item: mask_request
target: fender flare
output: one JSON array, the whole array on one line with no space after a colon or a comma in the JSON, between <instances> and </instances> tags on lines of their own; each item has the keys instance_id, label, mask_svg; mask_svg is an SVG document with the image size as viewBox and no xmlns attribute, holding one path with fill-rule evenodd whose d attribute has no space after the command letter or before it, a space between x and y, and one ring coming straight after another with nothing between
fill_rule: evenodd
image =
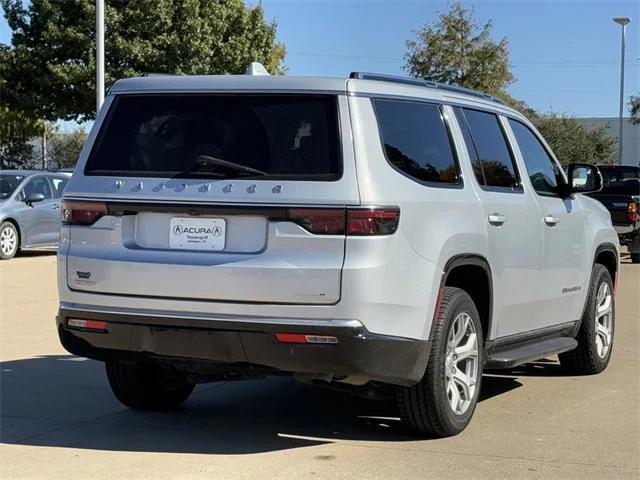
<instances>
[{"instance_id":1,"label":"fender flare","mask_svg":"<svg viewBox=\"0 0 640 480\"><path fill-rule=\"evenodd\" d=\"M494 295L492 273L490 265L486 258L478 254L459 254L452 257L446 262L442 272L438 293L438 298L436 302L433 314L435 320L440 307L441 295L442 290L445 286L450 273L456 268L462 266L474 266L482 268L487 276L489 292L487 320L487 326L485 334L485 345L489 340L493 323L493 301ZM431 339L435 322L432 322L432 330L429 337Z\"/></svg>"},{"instance_id":2,"label":"fender flare","mask_svg":"<svg viewBox=\"0 0 640 480\"><path fill-rule=\"evenodd\" d=\"M616 260L616 270L615 275L612 279L614 283L614 292L615 290L619 273L619 261L618 250L614 244L609 242L604 242L598 246L595 250L592 261L588 287L590 286L593 273L593 267L596 263L596 260L599 254L603 252L609 252L613 254ZM573 337L576 337L581 327L581 326L590 296L591 291L588 291L586 296L581 315L576 324L573 333Z\"/></svg>"}]
</instances>

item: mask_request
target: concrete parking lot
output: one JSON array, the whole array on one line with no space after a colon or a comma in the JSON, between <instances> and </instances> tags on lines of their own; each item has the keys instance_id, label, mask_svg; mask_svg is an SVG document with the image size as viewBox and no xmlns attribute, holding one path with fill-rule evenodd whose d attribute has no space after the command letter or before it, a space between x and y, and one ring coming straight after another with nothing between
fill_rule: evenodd
<instances>
[{"instance_id":1,"label":"concrete parking lot","mask_svg":"<svg viewBox=\"0 0 640 480\"><path fill-rule=\"evenodd\" d=\"M49 252L32 252L0 264L0 357L2 361L0 383L0 479L46 478L90 479L141 478L147 479L250 478L366 478L371 479L430 478L640 478L640 268L624 257L617 299L616 337L612 361L606 373L591 377L564 376L555 357L511 371L485 375L482 398L470 427L458 437L442 440L416 439L399 426L392 403L369 401L314 387L302 386L286 378L201 385L182 409L171 413L139 413L124 408L111 396L102 364L71 356L60 347L54 325L57 302L55 279L56 256Z\"/></svg>"}]
</instances>

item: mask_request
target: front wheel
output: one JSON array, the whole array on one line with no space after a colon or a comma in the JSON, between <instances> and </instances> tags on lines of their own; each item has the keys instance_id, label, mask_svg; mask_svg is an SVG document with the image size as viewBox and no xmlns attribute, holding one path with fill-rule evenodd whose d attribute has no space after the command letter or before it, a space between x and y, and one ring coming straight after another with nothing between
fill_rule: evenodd
<instances>
[{"instance_id":1,"label":"front wheel","mask_svg":"<svg viewBox=\"0 0 640 480\"><path fill-rule=\"evenodd\" d=\"M186 376L177 372L171 372L159 365L144 362L128 363L114 361L105 363L109 383L114 394L120 402L131 408L146 410L159 410L176 408L185 402L194 389L194 384L188 382Z\"/></svg>"},{"instance_id":2,"label":"front wheel","mask_svg":"<svg viewBox=\"0 0 640 480\"><path fill-rule=\"evenodd\" d=\"M433 330L430 358L423 378L419 383L411 387L398 387L397 398L402 421L417 431L436 437L446 437L455 435L463 431L469 423L475 409L480 389L482 373L483 333L478 312L473 301L467 293L458 288L446 287L442 299Z\"/></svg>"},{"instance_id":3,"label":"front wheel","mask_svg":"<svg viewBox=\"0 0 640 480\"><path fill-rule=\"evenodd\" d=\"M594 264L585 311L581 323L580 329L576 338L578 345L576 349L559 355L560 364L571 373L586 375L599 373L607 367L612 352L615 324L615 299L613 293L613 283L608 270L600 264Z\"/></svg>"},{"instance_id":4,"label":"front wheel","mask_svg":"<svg viewBox=\"0 0 640 480\"><path fill-rule=\"evenodd\" d=\"M0 259L5 260L13 258L19 250L19 235L17 229L13 223L7 221L2 223L0 226Z\"/></svg>"}]
</instances>

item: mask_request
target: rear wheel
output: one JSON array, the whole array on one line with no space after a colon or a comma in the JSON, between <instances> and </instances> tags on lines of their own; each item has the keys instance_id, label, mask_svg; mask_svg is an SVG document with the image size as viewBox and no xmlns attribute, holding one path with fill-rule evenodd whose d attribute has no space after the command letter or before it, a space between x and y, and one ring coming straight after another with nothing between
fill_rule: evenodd
<instances>
[{"instance_id":1,"label":"rear wheel","mask_svg":"<svg viewBox=\"0 0 640 480\"><path fill-rule=\"evenodd\" d=\"M445 437L455 435L464 430L470 421L476 406L481 384L483 335L478 312L473 301L467 293L458 288L446 287L440 306L433 332L430 358L423 379L417 384L411 387L398 387L397 398L402 421L417 431L436 437Z\"/></svg>"},{"instance_id":2,"label":"rear wheel","mask_svg":"<svg viewBox=\"0 0 640 480\"><path fill-rule=\"evenodd\" d=\"M7 221L0 224L0 259L4 260L13 258L19 250L19 235L17 229L13 223Z\"/></svg>"},{"instance_id":3,"label":"rear wheel","mask_svg":"<svg viewBox=\"0 0 640 480\"><path fill-rule=\"evenodd\" d=\"M133 409L158 410L176 408L185 402L194 389L194 384L188 382L186 376L177 372L171 372L161 366L151 363L127 363L114 361L106 363L106 371L111 389L120 402Z\"/></svg>"},{"instance_id":4,"label":"rear wheel","mask_svg":"<svg viewBox=\"0 0 640 480\"><path fill-rule=\"evenodd\" d=\"M632 263L640 263L640 252L638 253L631 253L630 255Z\"/></svg>"},{"instance_id":5,"label":"rear wheel","mask_svg":"<svg viewBox=\"0 0 640 480\"><path fill-rule=\"evenodd\" d=\"M578 345L576 349L559 355L561 365L571 373L588 375L599 373L607 367L611 354L613 343L615 324L615 300L613 294L613 283L608 270L600 264L594 264L586 307L581 323L580 329L576 338Z\"/></svg>"}]
</instances>

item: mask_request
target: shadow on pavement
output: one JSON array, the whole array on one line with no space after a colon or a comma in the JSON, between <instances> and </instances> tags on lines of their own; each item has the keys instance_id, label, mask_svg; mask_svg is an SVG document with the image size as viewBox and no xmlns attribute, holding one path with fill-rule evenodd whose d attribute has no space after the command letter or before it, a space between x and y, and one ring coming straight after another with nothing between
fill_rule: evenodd
<instances>
[{"instance_id":1,"label":"shadow on pavement","mask_svg":"<svg viewBox=\"0 0 640 480\"><path fill-rule=\"evenodd\" d=\"M25 258L34 257L51 256L55 256L57 253L57 247L48 247L40 249L20 250L20 251L15 258Z\"/></svg>"},{"instance_id":2,"label":"shadow on pavement","mask_svg":"<svg viewBox=\"0 0 640 480\"><path fill-rule=\"evenodd\" d=\"M318 387L299 384L287 377L276 377L260 380L215 383L199 386L183 408L169 412L141 412L130 410L120 405L111 394L102 363L71 356L45 356L27 359L3 362L0 380L0 443L119 451L141 451L187 453L248 454L304 447L340 440L399 441L415 441L416 437L401 427L393 401L369 400ZM522 386L515 378L484 376L481 401Z\"/></svg>"}]
</instances>

